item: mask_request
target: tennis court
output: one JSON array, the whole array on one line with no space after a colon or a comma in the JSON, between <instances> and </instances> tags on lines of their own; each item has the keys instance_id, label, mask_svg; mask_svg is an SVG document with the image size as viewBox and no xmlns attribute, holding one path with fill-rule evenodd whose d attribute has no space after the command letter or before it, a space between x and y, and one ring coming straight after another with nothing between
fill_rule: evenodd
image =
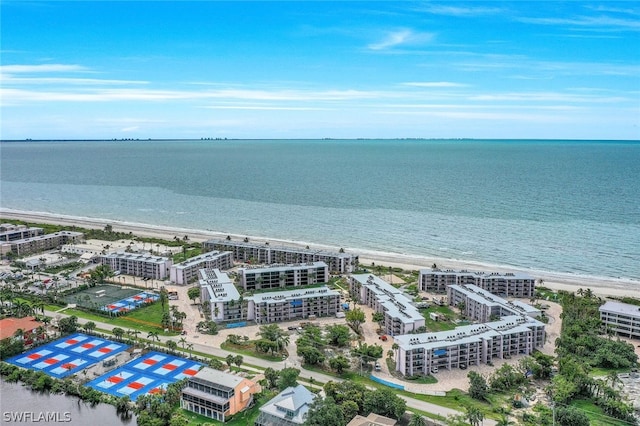
<instances>
[{"instance_id":1,"label":"tennis court","mask_svg":"<svg viewBox=\"0 0 640 426\"><path fill-rule=\"evenodd\" d=\"M113 313L124 313L135 309L143 305L153 303L159 299L159 295L154 293L147 292L143 292L134 295L125 299L119 300L112 303L106 305L101 308L102 310Z\"/></svg>"},{"instance_id":2,"label":"tennis court","mask_svg":"<svg viewBox=\"0 0 640 426\"><path fill-rule=\"evenodd\" d=\"M196 374L202 366L200 363L183 358L157 352L151 352L89 382L87 386L102 392L118 397L128 395L133 402L139 395L160 393L170 384L178 381L186 377L190 377Z\"/></svg>"},{"instance_id":3,"label":"tennis court","mask_svg":"<svg viewBox=\"0 0 640 426\"><path fill-rule=\"evenodd\" d=\"M29 369L42 371L55 378L63 378L89 367L102 360L125 350L128 346L120 343L79 333L74 334L38 347L22 354L8 359L7 362L17 366Z\"/></svg>"},{"instance_id":4,"label":"tennis court","mask_svg":"<svg viewBox=\"0 0 640 426\"><path fill-rule=\"evenodd\" d=\"M130 297L138 294L141 290L132 288L106 284L102 284L87 289L64 297L65 303L74 304L87 308L95 308L108 305L113 303Z\"/></svg>"}]
</instances>

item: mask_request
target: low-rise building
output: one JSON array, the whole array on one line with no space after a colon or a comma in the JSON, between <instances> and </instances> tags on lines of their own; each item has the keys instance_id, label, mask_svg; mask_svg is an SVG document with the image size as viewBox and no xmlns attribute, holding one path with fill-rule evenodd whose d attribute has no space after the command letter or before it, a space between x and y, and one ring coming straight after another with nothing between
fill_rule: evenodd
<instances>
[{"instance_id":1,"label":"low-rise building","mask_svg":"<svg viewBox=\"0 0 640 426\"><path fill-rule=\"evenodd\" d=\"M260 386L248 379L204 366L198 373L189 378L181 393L181 408L218 421L224 422L226 418L244 410L250 406L253 400L253 395L260 392Z\"/></svg>"},{"instance_id":2,"label":"low-rise building","mask_svg":"<svg viewBox=\"0 0 640 426\"><path fill-rule=\"evenodd\" d=\"M396 425L397 421L393 419L374 413L370 413L369 415L365 417L360 415L356 415L346 426L392 426Z\"/></svg>"},{"instance_id":3,"label":"low-rise building","mask_svg":"<svg viewBox=\"0 0 640 426\"><path fill-rule=\"evenodd\" d=\"M482 324L476 324L457 327L453 330L438 332L397 336L393 339L399 346L396 357L397 370L406 376L427 375L443 369L457 368L486 363L494 358L507 358L514 355L523 354L527 355L544 345L546 337L544 324L539 321L525 315L513 315L504 317L499 320Z\"/></svg>"},{"instance_id":4,"label":"low-rise building","mask_svg":"<svg viewBox=\"0 0 640 426\"><path fill-rule=\"evenodd\" d=\"M529 275L524 273L491 273L447 270L433 269L421 269L419 279L419 287L422 291L444 293L447 291L447 287L451 285L474 285L488 291L493 294L504 297L529 298L535 296L535 279Z\"/></svg>"},{"instance_id":5,"label":"low-rise building","mask_svg":"<svg viewBox=\"0 0 640 426\"><path fill-rule=\"evenodd\" d=\"M260 415L253 425L258 426L292 426L303 425L305 421L305 416L316 395L300 384L295 387L288 387L260 408Z\"/></svg>"},{"instance_id":6,"label":"low-rise building","mask_svg":"<svg viewBox=\"0 0 640 426\"><path fill-rule=\"evenodd\" d=\"M327 264L323 262L311 262L313 263L282 265L276 264L269 266L242 268L238 269L239 284L247 291L258 291L268 289L304 286L320 283L325 283L329 281L329 270Z\"/></svg>"},{"instance_id":7,"label":"low-rise building","mask_svg":"<svg viewBox=\"0 0 640 426\"><path fill-rule=\"evenodd\" d=\"M42 326L44 326L44 323L38 321L33 317L28 317L18 318L11 317L0 320L0 341L11 337L22 339L25 345L32 344L37 335L37 329ZM16 335L19 329L21 332L19 336Z\"/></svg>"},{"instance_id":8,"label":"low-rise building","mask_svg":"<svg viewBox=\"0 0 640 426\"><path fill-rule=\"evenodd\" d=\"M48 234L40 235L23 239L11 241L11 251L18 256L24 256L32 253L36 253L61 247L62 245L80 241L84 238L84 234L80 232L68 231L61 231Z\"/></svg>"},{"instance_id":9,"label":"low-rise building","mask_svg":"<svg viewBox=\"0 0 640 426\"><path fill-rule=\"evenodd\" d=\"M384 317L383 329L385 333L393 336L411 333L425 325L425 318L413 304L411 298L387 282L376 276L368 274L358 274L349 276L349 287L352 297L362 303L372 308L377 312L383 313Z\"/></svg>"},{"instance_id":10,"label":"low-rise building","mask_svg":"<svg viewBox=\"0 0 640 426\"><path fill-rule=\"evenodd\" d=\"M519 301L508 301L474 285L451 285L447 287L447 299L450 306L461 308L463 313L467 318L480 322L487 322L492 321L504 316L515 315L525 315L535 318L541 315L541 311L535 307Z\"/></svg>"},{"instance_id":11,"label":"low-rise building","mask_svg":"<svg viewBox=\"0 0 640 426\"><path fill-rule=\"evenodd\" d=\"M226 251L231 251L235 261L254 264L293 264L315 262L325 262L332 273L340 273L338 274L351 273L358 265L358 256L340 251L341 252L334 252L309 248L278 246L273 246L268 243L258 243L247 241L234 241L226 239L224 240L209 240L203 243L204 250L209 251L213 250Z\"/></svg>"},{"instance_id":12,"label":"low-rise building","mask_svg":"<svg viewBox=\"0 0 640 426\"><path fill-rule=\"evenodd\" d=\"M168 278L170 268L173 263L172 259L165 257L155 256L144 253L129 253L121 251L100 256L100 263L104 265L108 265L112 271L119 271L123 274L152 279L161 280Z\"/></svg>"},{"instance_id":13,"label":"low-rise building","mask_svg":"<svg viewBox=\"0 0 640 426\"><path fill-rule=\"evenodd\" d=\"M170 271L170 280L178 285L187 285L199 280L198 270L202 269L213 268L222 270L233 268L233 258L231 252L210 251L191 258L183 262L171 266Z\"/></svg>"},{"instance_id":14,"label":"low-rise building","mask_svg":"<svg viewBox=\"0 0 640 426\"><path fill-rule=\"evenodd\" d=\"M604 327L615 333L629 338L640 339L640 306L612 301L608 301L599 307L600 317Z\"/></svg>"},{"instance_id":15,"label":"low-rise building","mask_svg":"<svg viewBox=\"0 0 640 426\"><path fill-rule=\"evenodd\" d=\"M246 319L255 321L261 324L319 317L335 316L340 310L340 293L324 286L316 288L266 292L247 297L248 306Z\"/></svg>"},{"instance_id":16,"label":"low-rise building","mask_svg":"<svg viewBox=\"0 0 640 426\"><path fill-rule=\"evenodd\" d=\"M246 301L242 300L240 295L237 289L227 274L215 268L199 269L199 283L202 302L209 301L211 318L216 322L239 321L244 320L246 315L245 308Z\"/></svg>"},{"instance_id":17,"label":"low-rise building","mask_svg":"<svg viewBox=\"0 0 640 426\"><path fill-rule=\"evenodd\" d=\"M0 224L0 242L9 242L31 238L39 236L44 235L44 229L37 227L27 227L26 225Z\"/></svg>"}]
</instances>

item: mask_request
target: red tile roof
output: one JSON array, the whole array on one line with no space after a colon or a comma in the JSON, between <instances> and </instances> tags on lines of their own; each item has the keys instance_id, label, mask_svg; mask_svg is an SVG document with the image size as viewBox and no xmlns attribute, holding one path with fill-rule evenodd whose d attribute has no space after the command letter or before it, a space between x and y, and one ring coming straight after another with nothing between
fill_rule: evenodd
<instances>
[{"instance_id":1,"label":"red tile roof","mask_svg":"<svg viewBox=\"0 0 640 426\"><path fill-rule=\"evenodd\" d=\"M0 340L13 336L18 329L21 329L25 332L30 332L39 327L44 325L42 322L36 321L34 317L26 317L22 318L7 318L0 320Z\"/></svg>"}]
</instances>

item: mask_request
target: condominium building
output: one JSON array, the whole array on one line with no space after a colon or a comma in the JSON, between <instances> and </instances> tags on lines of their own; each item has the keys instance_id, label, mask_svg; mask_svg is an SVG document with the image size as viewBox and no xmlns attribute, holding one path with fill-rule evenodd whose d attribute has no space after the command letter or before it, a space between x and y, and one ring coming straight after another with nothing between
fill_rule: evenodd
<instances>
[{"instance_id":1,"label":"condominium building","mask_svg":"<svg viewBox=\"0 0 640 426\"><path fill-rule=\"evenodd\" d=\"M523 354L528 355L545 344L545 327L543 323L525 315L511 315L489 323L462 326L450 331L397 336L393 339L399 346L396 357L397 370L406 376L426 375L441 369L450 369L486 363L494 358L508 358L514 355Z\"/></svg>"},{"instance_id":2,"label":"condominium building","mask_svg":"<svg viewBox=\"0 0 640 426\"><path fill-rule=\"evenodd\" d=\"M494 295L474 285L449 285L447 288L447 297L449 305L455 307L462 308L463 314L468 318L480 322L487 322L492 321L504 316L515 315L525 315L536 318L541 315L541 311L535 307L519 301L508 301L500 297Z\"/></svg>"},{"instance_id":3,"label":"condominium building","mask_svg":"<svg viewBox=\"0 0 640 426\"><path fill-rule=\"evenodd\" d=\"M271 266L240 268L238 271L239 283L246 291L256 291L268 289L291 287L304 286L319 283L326 283L329 279L329 270L327 264L323 262L314 262L303 264L281 265L276 264Z\"/></svg>"},{"instance_id":4,"label":"condominium building","mask_svg":"<svg viewBox=\"0 0 640 426\"><path fill-rule=\"evenodd\" d=\"M261 390L258 384L248 379L207 367L205 367L193 376L189 377L185 387L181 390L181 408L224 423L226 418L247 409L252 403L255 394Z\"/></svg>"},{"instance_id":5,"label":"condominium building","mask_svg":"<svg viewBox=\"0 0 640 426\"><path fill-rule=\"evenodd\" d=\"M380 312L384 314L384 320L383 329L385 333L393 336L405 334L412 332L425 325L425 318L413 304L412 300L400 290L394 287L387 282L376 276L367 274L359 274L349 276L349 287L351 296L361 303L373 308L376 312Z\"/></svg>"},{"instance_id":6,"label":"condominium building","mask_svg":"<svg viewBox=\"0 0 640 426\"><path fill-rule=\"evenodd\" d=\"M421 269L419 279L419 287L422 291L444 293L449 285L475 285L496 295L504 297L509 297L526 298L533 297L535 293L535 279L527 274L521 273L492 273L461 271L430 269Z\"/></svg>"},{"instance_id":7,"label":"condominium building","mask_svg":"<svg viewBox=\"0 0 640 426\"><path fill-rule=\"evenodd\" d=\"M209 301L211 319L217 322L234 321L243 321L246 314L244 310L246 302L242 300L240 295L237 289L227 274L215 268L199 269L199 283L202 302Z\"/></svg>"},{"instance_id":8,"label":"condominium building","mask_svg":"<svg viewBox=\"0 0 640 426\"><path fill-rule=\"evenodd\" d=\"M325 286L318 288L268 292L254 295L246 299L248 303L247 320L253 320L260 324L318 317L334 316L340 309L340 293Z\"/></svg>"},{"instance_id":9,"label":"condominium building","mask_svg":"<svg viewBox=\"0 0 640 426\"><path fill-rule=\"evenodd\" d=\"M315 262L325 262L332 273L337 273L342 274L351 272L358 266L358 256L351 254L340 252L333 252L308 248L291 247L281 246L272 246L268 243L263 244L246 241L218 240L210 240L203 243L203 248L207 251L216 250L233 252L233 259L239 262L257 264L293 264Z\"/></svg>"},{"instance_id":10,"label":"condominium building","mask_svg":"<svg viewBox=\"0 0 640 426\"><path fill-rule=\"evenodd\" d=\"M152 279L162 280L167 278L173 262L170 258L150 255L151 254L129 253L121 251L100 256L100 264L107 265L114 271L118 271L123 274Z\"/></svg>"},{"instance_id":11,"label":"condominium building","mask_svg":"<svg viewBox=\"0 0 640 426\"><path fill-rule=\"evenodd\" d=\"M53 233L35 236L24 239L10 241L11 251L20 257L28 254L40 252L57 248L63 245L82 240L84 238L84 234L80 232L68 231L61 231Z\"/></svg>"},{"instance_id":12,"label":"condominium building","mask_svg":"<svg viewBox=\"0 0 640 426\"><path fill-rule=\"evenodd\" d=\"M13 241L22 240L39 236L44 235L44 232L43 228L35 227L27 227L26 225L0 224L0 242L9 242Z\"/></svg>"},{"instance_id":13,"label":"condominium building","mask_svg":"<svg viewBox=\"0 0 640 426\"><path fill-rule=\"evenodd\" d=\"M229 269L233 267L233 257L231 252L210 251L191 258L185 261L171 266L170 271L170 280L178 285L185 285L193 283L199 279L198 271L201 269L211 268L220 269Z\"/></svg>"},{"instance_id":14,"label":"condominium building","mask_svg":"<svg viewBox=\"0 0 640 426\"><path fill-rule=\"evenodd\" d=\"M599 308L600 316L603 326L620 335L631 338L640 339L640 306L611 301L608 301Z\"/></svg>"},{"instance_id":15,"label":"condominium building","mask_svg":"<svg viewBox=\"0 0 640 426\"><path fill-rule=\"evenodd\" d=\"M298 385L294 387L288 387L281 392L260 408L260 414L257 420L255 421L254 426L294 426L303 425L305 421L305 416L316 395L302 385Z\"/></svg>"}]
</instances>

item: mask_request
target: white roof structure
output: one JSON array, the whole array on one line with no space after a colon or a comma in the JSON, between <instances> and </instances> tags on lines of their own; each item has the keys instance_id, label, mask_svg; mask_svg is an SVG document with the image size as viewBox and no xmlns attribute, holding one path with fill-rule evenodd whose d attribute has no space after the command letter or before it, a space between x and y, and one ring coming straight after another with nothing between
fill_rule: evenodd
<instances>
[{"instance_id":1,"label":"white roof structure","mask_svg":"<svg viewBox=\"0 0 640 426\"><path fill-rule=\"evenodd\" d=\"M309 411L309 407L316 395L300 384L295 387L288 387L259 409L263 413L286 420L292 423L303 424L305 414ZM287 412L295 414L292 416L287 416Z\"/></svg>"}]
</instances>

